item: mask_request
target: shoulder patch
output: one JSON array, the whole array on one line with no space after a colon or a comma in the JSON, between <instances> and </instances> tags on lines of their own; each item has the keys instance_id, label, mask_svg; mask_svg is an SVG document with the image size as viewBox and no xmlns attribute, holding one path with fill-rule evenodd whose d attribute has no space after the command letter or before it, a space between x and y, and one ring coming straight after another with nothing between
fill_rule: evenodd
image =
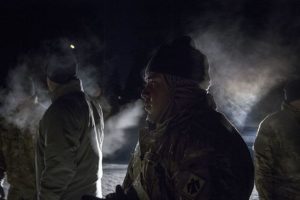
<instances>
[{"instance_id":1,"label":"shoulder patch","mask_svg":"<svg viewBox=\"0 0 300 200\"><path fill-rule=\"evenodd\" d=\"M199 195L203 188L205 183L205 180L198 176L194 174L190 174L189 177L184 185L184 187L182 191L182 194L185 198L190 199L194 199Z\"/></svg>"}]
</instances>

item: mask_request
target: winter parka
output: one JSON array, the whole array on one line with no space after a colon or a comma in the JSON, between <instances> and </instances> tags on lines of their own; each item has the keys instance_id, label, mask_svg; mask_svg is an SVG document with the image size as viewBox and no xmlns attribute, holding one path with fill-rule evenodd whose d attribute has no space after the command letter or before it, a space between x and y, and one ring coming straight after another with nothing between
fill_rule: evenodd
<instances>
[{"instance_id":1,"label":"winter parka","mask_svg":"<svg viewBox=\"0 0 300 200\"><path fill-rule=\"evenodd\" d=\"M53 92L52 103L44 115L40 123L39 132L37 139L36 152L37 186L37 192L38 200L80 200L82 195L87 194L96 195L97 181L102 175L101 170L102 160L103 122L101 107L90 101L82 89L80 80L74 80L66 84L62 85Z\"/></svg>"},{"instance_id":2,"label":"winter parka","mask_svg":"<svg viewBox=\"0 0 300 200\"><path fill-rule=\"evenodd\" d=\"M261 200L300 200L300 110L284 102L282 105L282 110L267 116L261 123L259 127L257 137L254 145L255 155L255 180L258 193Z\"/></svg>"},{"instance_id":3,"label":"winter parka","mask_svg":"<svg viewBox=\"0 0 300 200\"><path fill-rule=\"evenodd\" d=\"M213 107L209 106L206 101L207 96L200 95L195 104L179 113L153 130L147 128L140 131L139 141L130 163L128 169L123 185L124 190L129 194L136 194L137 199L144 200L150 199L153 200L194 200L198 199L205 200L249 200L254 184L254 170L252 160L247 147L243 140L237 131L228 121L223 115L215 111Z\"/></svg>"}]
</instances>

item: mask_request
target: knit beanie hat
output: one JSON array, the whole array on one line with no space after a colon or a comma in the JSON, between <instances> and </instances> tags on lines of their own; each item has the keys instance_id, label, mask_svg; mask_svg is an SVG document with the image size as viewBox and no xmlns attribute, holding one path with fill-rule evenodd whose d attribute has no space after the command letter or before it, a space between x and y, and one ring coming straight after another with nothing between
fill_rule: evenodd
<instances>
[{"instance_id":1,"label":"knit beanie hat","mask_svg":"<svg viewBox=\"0 0 300 200\"><path fill-rule=\"evenodd\" d=\"M300 78L299 78L292 80L287 83L284 89L285 99L285 101L289 103L290 102L297 100L299 100L300 98Z\"/></svg>"},{"instance_id":2,"label":"knit beanie hat","mask_svg":"<svg viewBox=\"0 0 300 200\"><path fill-rule=\"evenodd\" d=\"M202 53L194 47L191 37L187 36L183 36L176 39L169 44L162 45L153 56L150 60L146 68L146 73L149 72L165 73L166 74L172 75L186 79L195 81L200 82L204 80L206 74L205 71L208 70L208 64L207 57Z\"/></svg>"},{"instance_id":3,"label":"knit beanie hat","mask_svg":"<svg viewBox=\"0 0 300 200\"><path fill-rule=\"evenodd\" d=\"M64 51L60 51L56 52L49 56L49 58L47 62L46 69L47 77L52 81L60 84L64 84L74 79L78 79L77 75L77 71L78 65L74 55L73 54L70 50L66 50Z\"/></svg>"}]
</instances>

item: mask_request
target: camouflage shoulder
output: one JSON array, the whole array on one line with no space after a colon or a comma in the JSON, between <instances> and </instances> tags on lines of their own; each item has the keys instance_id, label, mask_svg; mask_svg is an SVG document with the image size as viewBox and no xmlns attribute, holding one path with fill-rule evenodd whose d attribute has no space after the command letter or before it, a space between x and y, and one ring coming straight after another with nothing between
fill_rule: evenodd
<instances>
[{"instance_id":1,"label":"camouflage shoulder","mask_svg":"<svg viewBox=\"0 0 300 200\"><path fill-rule=\"evenodd\" d=\"M283 116L283 112L281 111L277 111L272 113L271 113L266 116L261 122L260 125L262 124L264 125L268 125L273 121L282 117Z\"/></svg>"},{"instance_id":2,"label":"camouflage shoulder","mask_svg":"<svg viewBox=\"0 0 300 200\"><path fill-rule=\"evenodd\" d=\"M272 113L268 115L261 121L259 125L257 134L263 135L267 134L268 135L274 131L271 130L276 129L276 126L280 125L282 123L278 123L279 120L280 122L283 117L284 119L283 113L282 111L278 111L273 113Z\"/></svg>"},{"instance_id":3,"label":"camouflage shoulder","mask_svg":"<svg viewBox=\"0 0 300 200\"><path fill-rule=\"evenodd\" d=\"M198 199L201 194L203 191L207 183L207 181L202 177L195 173L187 171L186 171L179 173L175 178L177 179L176 184L176 188L179 189L178 192L179 196L183 199L189 200Z\"/></svg>"}]
</instances>

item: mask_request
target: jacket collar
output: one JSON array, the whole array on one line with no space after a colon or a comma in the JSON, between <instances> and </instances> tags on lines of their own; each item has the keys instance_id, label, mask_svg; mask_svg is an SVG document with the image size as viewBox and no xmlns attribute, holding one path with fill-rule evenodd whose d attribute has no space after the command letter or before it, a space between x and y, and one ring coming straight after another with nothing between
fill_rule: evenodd
<instances>
[{"instance_id":1,"label":"jacket collar","mask_svg":"<svg viewBox=\"0 0 300 200\"><path fill-rule=\"evenodd\" d=\"M52 92L50 92L50 94L52 102L53 102L60 98L61 97L70 93L77 92L83 92L83 89L81 80L77 79L76 80L72 80L69 82L65 84L61 85L58 87Z\"/></svg>"}]
</instances>

